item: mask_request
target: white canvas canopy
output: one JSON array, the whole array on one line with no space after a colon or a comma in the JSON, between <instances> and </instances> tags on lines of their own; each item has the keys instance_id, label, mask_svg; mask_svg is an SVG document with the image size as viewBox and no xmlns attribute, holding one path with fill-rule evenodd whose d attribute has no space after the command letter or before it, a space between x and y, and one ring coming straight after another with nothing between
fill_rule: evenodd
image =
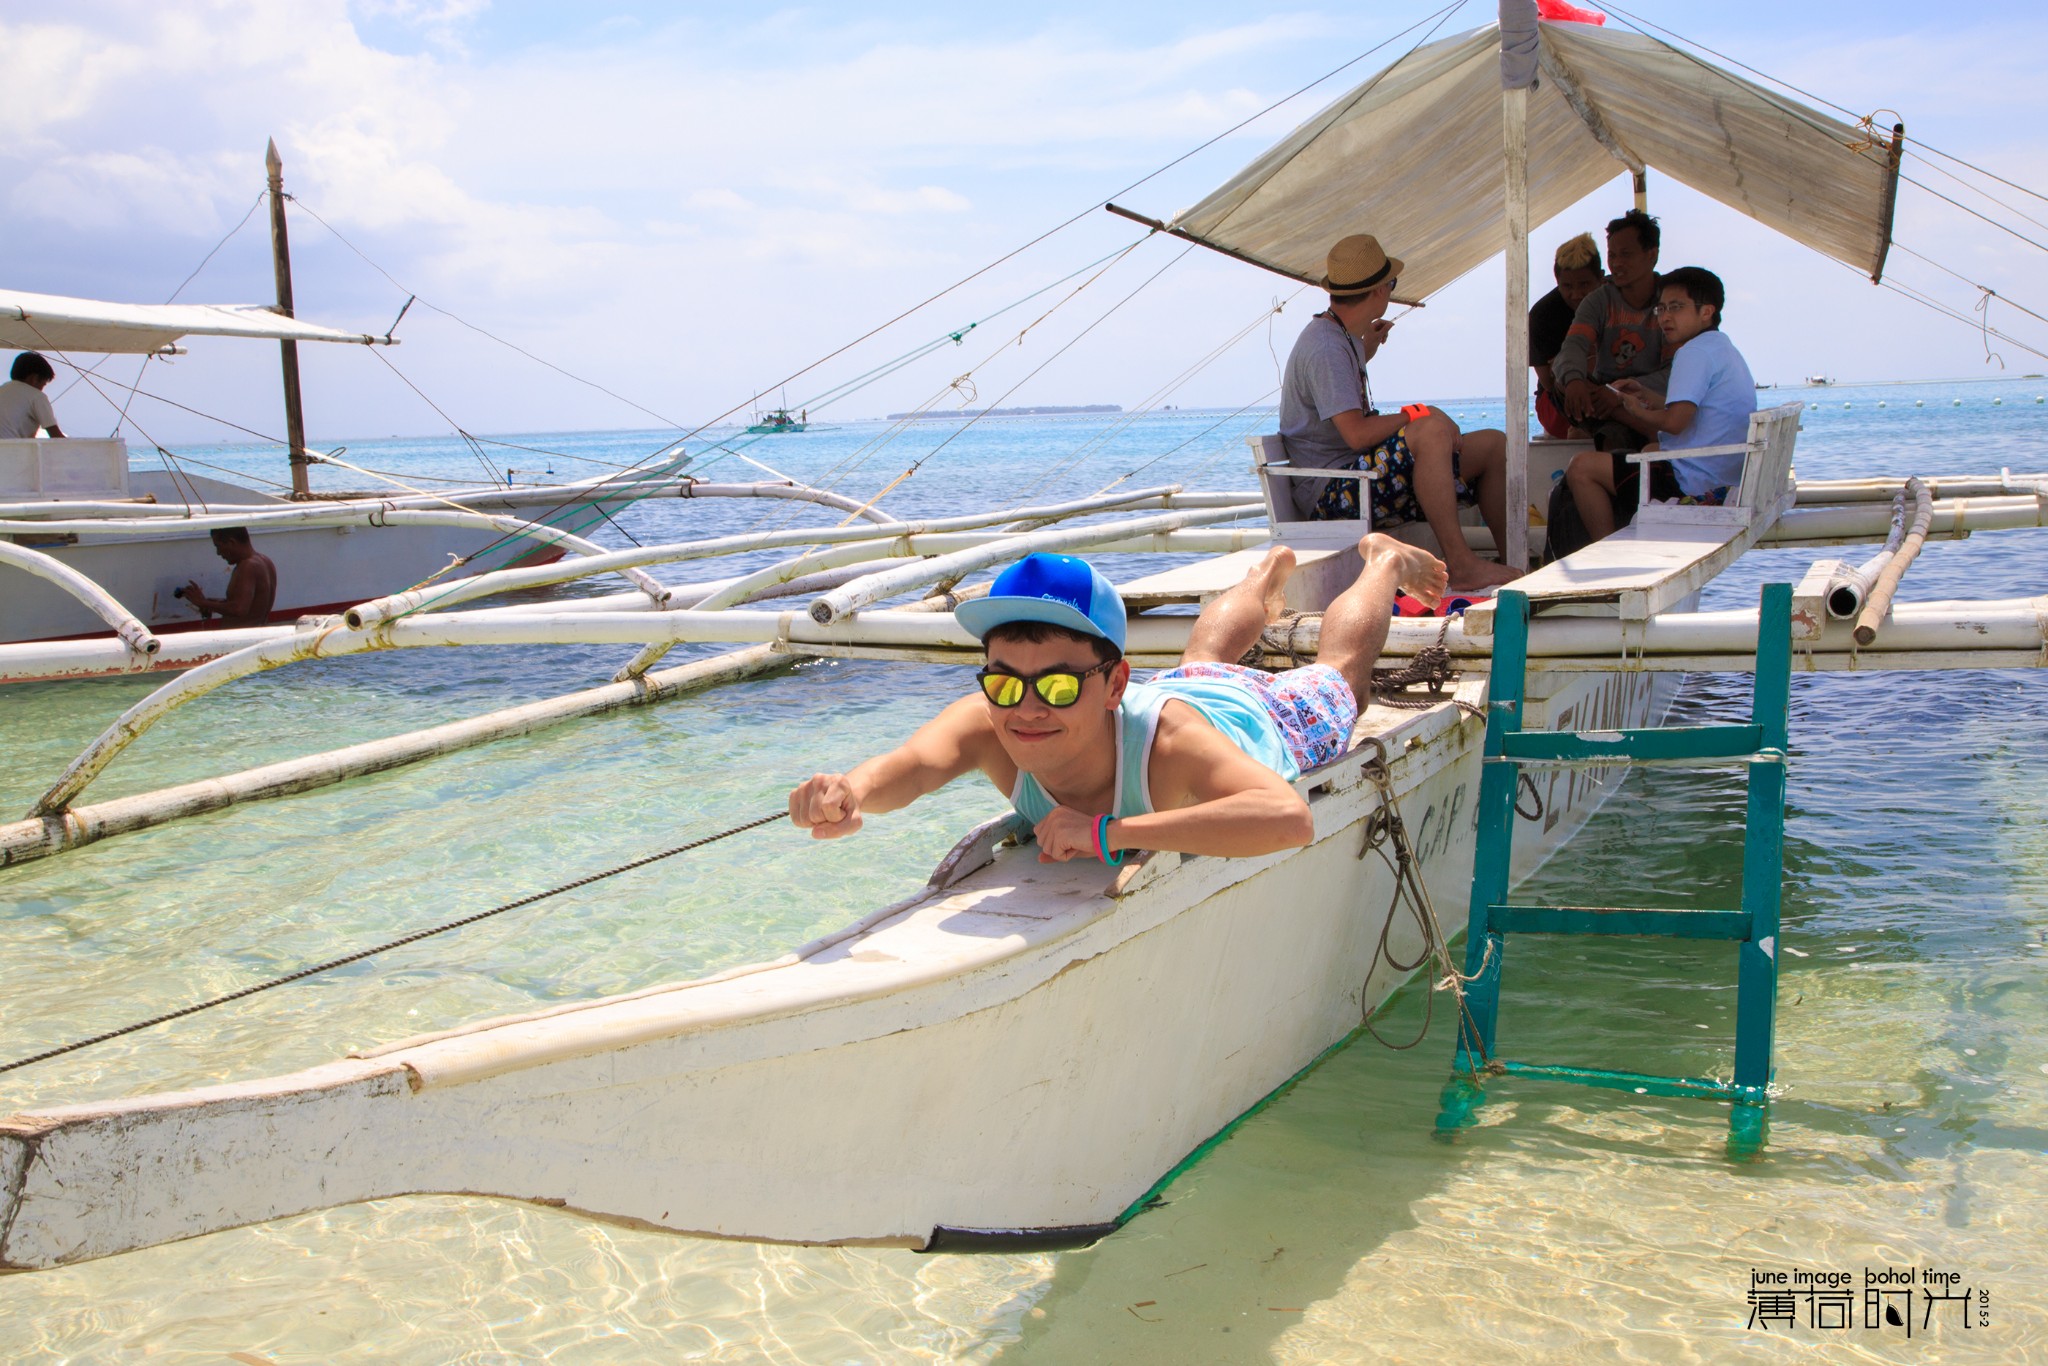
<instances>
[{"instance_id":1,"label":"white canvas canopy","mask_svg":"<svg viewBox=\"0 0 2048 1366\"><path fill-rule=\"evenodd\" d=\"M1894 146L1653 39L1581 23L1537 25L1537 80L1527 106L1528 221L1545 222L1620 173L1651 167L1877 280L1888 250L1897 173ZM1502 41L1498 25L1417 49L1337 100L1168 226L1181 235L1299 279L1318 283L1330 245L1350 233L1371 232L1404 266L1397 298L1417 302L1501 251L1503 243Z\"/></svg>"},{"instance_id":2,"label":"white canvas canopy","mask_svg":"<svg viewBox=\"0 0 2048 1366\"><path fill-rule=\"evenodd\" d=\"M346 332L290 318L267 306L190 304L150 305L115 303L0 289L0 349L70 352L143 354L162 351L184 336L195 335L364 344L394 344L391 338Z\"/></svg>"}]
</instances>

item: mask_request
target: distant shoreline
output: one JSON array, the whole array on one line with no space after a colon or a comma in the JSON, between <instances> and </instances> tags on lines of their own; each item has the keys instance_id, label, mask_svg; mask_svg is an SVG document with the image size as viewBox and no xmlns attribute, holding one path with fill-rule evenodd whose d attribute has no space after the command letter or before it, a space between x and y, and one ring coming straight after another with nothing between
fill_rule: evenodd
<instances>
[{"instance_id":1,"label":"distant shoreline","mask_svg":"<svg viewBox=\"0 0 2048 1366\"><path fill-rule=\"evenodd\" d=\"M1120 405L1112 404L1076 405L1046 405L975 410L961 409L929 410L886 414L885 420L944 420L962 418L1071 415L1082 414L1112 414L1124 412Z\"/></svg>"}]
</instances>

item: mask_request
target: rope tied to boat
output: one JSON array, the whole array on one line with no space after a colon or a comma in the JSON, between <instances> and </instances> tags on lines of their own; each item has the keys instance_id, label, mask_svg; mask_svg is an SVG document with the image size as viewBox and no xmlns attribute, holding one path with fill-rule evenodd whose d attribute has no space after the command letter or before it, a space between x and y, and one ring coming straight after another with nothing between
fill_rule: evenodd
<instances>
[{"instance_id":1,"label":"rope tied to boat","mask_svg":"<svg viewBox=\"0 0 2048 1366\"><path fill-rule=\"evenodd\" d=\"M1483 975L1491 964L1495 946L1490 940L1477 971L1467 975L1454 963L1394 791L1389 757L1384 741L1375 735L1366 741L1375 749L1376 759L1363 767L1363 775L1374 784L1380 799L1379 809L1366 819L1358 859L1376 853L1394 875L1394 890L1387 914L1382 923L1373 962L1361 984L1361 1026L1382 1046L1397 1052L1415 1048L1426 1037L1433 1018L1435 994L1446 991L1454 993L1462 1026L1474 1038L1479 1037L1466 1002L1465 985ZM1364 1003L1373 965L1383 960L1396 973L1404 976L1433 960L1437 975L1425 1000L1425 1018L1415 1037L1406 1043L1393 1043L1378 1032ZM1423 936L1423 951L1411 961L1401 962L1393 953L1389 943L1393 923L1404 908Z\"/></svg>"},{"instance_id":2,"label":"rope tied to boat","mask_svg":"<svg viewBox=\"0 0 2048 1366\"><path fill-rule=\"evenodd\" d=\"M479 912L280 976L201 1002L0 1065L3 1074L267 991L563 894L787 818L787 810L779 810L704 837L578 878L572 881Z\"/></svg>"}]
</instances>

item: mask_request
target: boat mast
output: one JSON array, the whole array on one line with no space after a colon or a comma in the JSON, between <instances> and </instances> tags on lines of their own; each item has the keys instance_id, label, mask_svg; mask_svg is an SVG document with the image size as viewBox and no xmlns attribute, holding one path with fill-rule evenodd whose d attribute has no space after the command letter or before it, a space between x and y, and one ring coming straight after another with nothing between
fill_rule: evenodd
<instances>
[{"instance_id":1,"label":"boat mast","mask_svg":"<svg viewBox=\"0 0 2048 1366\"><path fill-rule=\"evenodd\" d=\"M296 341L280 340L285 410L293 499L310 498L308 471L310 462L306 450ZM270 223L277 297L276 311L289 319L294 316L294 309L280 157L273 138L268 144L265 158L270 202Z\"/></svg>"},{"instance_id":2,"label":"boat mast","mask_svg":"<svg viewBox=\"0 0 2048 1366\"><path fill-rule=\"evenodd\" d=\"M1528 569L1529 353L1529 255L1527 117L1529 87L1536 79L1539 38L1534 0L1499 0L1503 97L1505 260L1505 365L1506 489L1505 545L1498 548L1504 565L1518 572Z\"/></svg>"}]
</instances>

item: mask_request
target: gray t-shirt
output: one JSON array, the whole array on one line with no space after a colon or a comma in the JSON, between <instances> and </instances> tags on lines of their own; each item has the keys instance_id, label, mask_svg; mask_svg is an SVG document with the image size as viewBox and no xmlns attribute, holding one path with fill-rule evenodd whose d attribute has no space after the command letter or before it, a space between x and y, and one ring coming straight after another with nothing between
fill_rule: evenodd
<instances>
[{"instance_id":1,"label":"gray t-shirt","mask_svg":"<svg viewBox=\"0 0 2048 1366\"><path fill-rule=\"evenodd\" d=\"M57 425L50 401L40 389L23 381L11 379L0 383L0 438L34 438L41 431Z\"/></svg>"},{"instance_id":2,"label":"gray t-shirt","mask_svg":"<svg viewBox=\"0 0 2048 1366\"><path fill-rule=\"evenodd\" d=\"M1332 420L1336 414L1352 409L1372 413L1361 341L1347 333L1331 314L1315 316L1296 340L1285 367L1279 407L1280 436L1289 463L1298 467L1353 468L1358 454L1345 442ZM1330 481L1321 479L1291 479L1294 503L1301 517L1308 517Z\"/></svg>"}]
</instances>

